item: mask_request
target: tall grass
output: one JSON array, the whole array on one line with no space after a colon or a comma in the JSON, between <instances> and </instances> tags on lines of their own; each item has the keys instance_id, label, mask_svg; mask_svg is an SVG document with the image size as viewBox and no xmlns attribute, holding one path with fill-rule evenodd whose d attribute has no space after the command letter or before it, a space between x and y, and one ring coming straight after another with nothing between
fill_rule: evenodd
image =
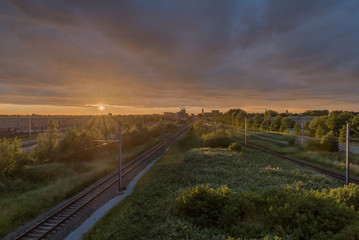
<instances>
[{"instance_id":1,"label":"tall grass","mask_svg":"<svg viewBox=\"0 0 359 240\"><path fill-rule=\"evenodd\" d=\"M133 194L122 201L102 219L95 226L90 232L85 235L84 239L204 239L226 239L232 237L243 237L247 239L254 238L249 234L240 236L235 235L214 225L204 227L195 223L185 216L180 215L176 209L176 200L183 190L201 185L216 188L226 185L232 191L244 193L248 191L262 192L274 188L285 188L290 186L294 189L317 189L339 187L338 183L333 182L324 177L305 170L300 170L295 166L265 154L245 148L239 153L221 148L193 148L192 143L198 143L198 138L186 135L161 158L140 180L137 184ZM204 194L197 199L201 200L208 197L215 206L223 207L222 196L225 196L226 190L214 191L208 194L200 189L197 191ZM258 238L268 235L268 239L272 239L275 231L270 232L259 232ZM200 201L198 204L211 210L214 206L210 205L204 206L205 202ZM261 218L252 223L258 229L261 223ZM221 197L212 199L218 192ZM188 194L186 199L191 199L191 193ZM213 213L217 220L219 216Z\"/></svg>"}]
</instances>

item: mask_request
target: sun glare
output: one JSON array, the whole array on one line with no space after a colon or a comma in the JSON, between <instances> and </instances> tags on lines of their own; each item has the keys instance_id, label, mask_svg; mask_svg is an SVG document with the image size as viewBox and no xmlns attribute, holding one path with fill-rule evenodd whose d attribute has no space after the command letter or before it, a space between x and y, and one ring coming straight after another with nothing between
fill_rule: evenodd
<instances>
[{"instance_id":1,"label":"sun glare","mask_svg":"<svg viewBox=\"0 0 359 240\"><path fill-rule=\"evenodd\" d=\"M102 110L104 109L104 106L100 106L99 109Z\"/></svg>"}]
</instances>

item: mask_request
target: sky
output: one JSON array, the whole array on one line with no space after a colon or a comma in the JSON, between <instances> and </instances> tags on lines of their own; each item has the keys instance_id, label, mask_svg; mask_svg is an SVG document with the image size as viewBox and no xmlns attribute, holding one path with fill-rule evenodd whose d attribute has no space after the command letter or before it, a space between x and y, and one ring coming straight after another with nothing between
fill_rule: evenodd
<instances>
[{"instance_id":1,"label":"sky","mask_svg":"<svg viewBox=\"0 0 359 240\"><path fill-rule=\"evenodd\" d=\"M93 0L0 0L0 114L98 114L105 112L124 114L160 113L164 111L177 111L184 106L191 112L199 113L203 107L207 111L214 109L240 108L253 112L262 112L266 109L299 112L309 109L348 110L359 111L359 1L305 0L245 0L222 1L170 0L97 1ZM98 110L102 104L105 110Z\"/></svg>"}]
</instances>

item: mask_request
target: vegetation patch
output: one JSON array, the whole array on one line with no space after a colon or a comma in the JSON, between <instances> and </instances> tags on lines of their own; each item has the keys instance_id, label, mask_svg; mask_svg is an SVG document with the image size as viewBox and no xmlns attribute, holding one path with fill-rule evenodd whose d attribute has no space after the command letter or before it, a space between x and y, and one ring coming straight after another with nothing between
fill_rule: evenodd
<instances>
[{"instance_id":1,"label":"vegetation patch","mask_svg":"<svg viewBox=\"0 0 359 240\"><path fill-rule=\"evenodd\" d=\"M357 189L352 187L345 189L341 188L338 183L329 180L323 176L304 170L299 169L295 166L265 154L244 148L239 152L232 152L228 149L220 148L193 148L192 144L201 145L200 137L195 137L192 131L176 143L138 182L132 195L123 200L102 219L96 225L90 232L85 235L84 239L235 239L249 239L253 238L266 239L318 239L322 236L349 236L358 224L358 214L354 203L357 196ZM317 226L329 230L322 235L312 232L306 233L298 228L292 227L304 223L305 230L312 230ZM289 218L293 231L283 223ZM340 219L344 222L334 226L334 222Z\"/></svg>"},{"instance_id":2,"label":"vegetation patch","mask_svg":"<svg viewBox=\"0 0 359 240\"><path fill-rule=\"evenodd\" d=\"M317 190L311 190L295 189L291 187L281 188L271 188L261 192L231 192L226 185L216 189L211 188L207 185L200 185L193 188L182 190L176 200L176 208L178 216L184 216L190 221L197 225L204 227L217 227L233 236L262 237L264 233L269 233L284 236L291 236L291 239L344 239L348 239L359 236L359 229L352 231L358 225L359 216L356 210L359 206L358 198L359 196L359 188L355 185L345 186L344 188L319 191Z\"/></svg>"},{"instance_id":3,"label":"vegetation patch","mask_svg":"<svg viewBox=\"0 0 359 240\"><path fill-rule=\"evenodd\" d=\"M67 199L107 174L118 166L117 144L111 144L104 147L75 154L71 154L94 144L93 140L101 137L99 131L93 128L86 129L82 128L76 128L68 129L59 143L56 136L58 133L56 123L51 120L46 134L39 135L39 143L32 153L22 152L19 140L0 139L0 238L57 204ZM150 126L145 139L150 141L132 142L123 149L123 163L127 161L162 140L162 128L158 131L157 123ZM180 126L176 124L166 124L166 137ZM62 152L62 156L48 161L48 158ZM127 129L134 129L132 125L137 123L127 123ZM128 134L125 140L133 137ZM105 133L110 131L101 131Z\"/></svg>"}]
</instances>

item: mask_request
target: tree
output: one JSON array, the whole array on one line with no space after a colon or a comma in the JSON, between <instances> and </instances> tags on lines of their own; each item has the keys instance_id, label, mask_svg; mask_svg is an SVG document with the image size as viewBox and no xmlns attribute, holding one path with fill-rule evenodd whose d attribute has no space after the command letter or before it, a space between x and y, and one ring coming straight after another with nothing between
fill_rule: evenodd
<instances>
[{"instance_id":1,"label":"tree","mask_svg":"<svg viewBox=\"0 0 359 240\"><path fill-rule=\"evenodd\" d=\"M262 122L260 127L262 131L266 131L269 130L269 126L271 125L271 117L266 117Z\"/></svg>"},{"instance_id":2,"label":"tree","mask_svg":"<svg viewBox=\"0 0 359 240\"><path fill-rule=\"evenodd\" d=\"M329 111L327 110L309 110L305 112L302 114L305 116L325 116L329 114Z\"/></svg>"},{"instance_id":3,"label":"tree","mask_svg":"<svg viewBox=\"0 0 359 240\"><path fill-rule=\"evenodd\" d=\"M100 132L98 129L94 128L88 130L83 128L71 128L66 131L65 135L58 145L58 151L62 153L81 150L92 145L95 139L98 139L102 137Z\"/></svg>"},{"instance_id":4,"label":"tree","mask_svg":"<svg viewBox=\"0 0 359 240\"><path fill-rule=\"evenodd\" d=\"M279 131L281 124L282 120L282 116L278 115L273 119L273 120L270 126L270 130L273 131Z\"/></svg>"},{"instance_id":5,"label":"tree","mask_svg":"<svg viewBox=\"0 0 359 240\"><path fill-rule=\"evenodd\" d=\"M322 150L332 152L337 152L339 148L337 139L336 138L333 131L329 131L326 135L323 136L320 143L322 148Z\"/></svg>"},{"instance_id":6,"label":"tree","mask_svg":"<svg viewBox=\"0 0 359 240\"><path fill-rule=\"evenodd\" d=\"M254 123L253 119L249 118L247 118L247 129L251 129L254 130Z\"/></svg>"},{"instance_id":7,"label":"tree","mask_svg":"<svg viewBox=\"0 0 359 240\"><path fill-rule=\"evenodd\" d=\"M291 128L293 126L294 122L291 118L287 117L284 117L281 122L280 129L281 132L285 132L287 129L289 133L289 128Z\"/></svg>"},{"instance_id":8,"label":"tree","mask_svg":"<svg viewBox=\"0 0 359 240\"><path fill-rule=\"evenodd\" d=\"M341 143L345 143L346 141L346 125L343 125L339 133L339 142Z\"/></svg>"},{"instance_id":9,"label":"tree","mask_svg":"<svg viewBox=\"0 0 359 240\"><path fill-rule=\"evenodd\" d=\"M8 177L10 176L19 169L22 165L22 154L20 141L16 138L12 140L9 140L5 138L1 139L0 140L0 178L4 177Z\"/></svg>"},{"instance_id":10,"label":"tree","mask_svg":"<svg viewBox=\"0 0 359 240\"><path fill-rule=\"evenodd\" d=\"M253 119L253 123L255 127L256 128L258 129L263 121L263 118L259 115L261 114L256 114Z\"/></svg>"},{"instance_id":11,"label":"tree","mask_svg":"<svg viewBox=\"0 0 359 240\"><path fill-rule=\"evenodd\" d=\"M339 116L339 115L338 111L333 111L329 113L327 118L326 120L326 124L329 130L332 131L336 135L338 134L340 126L342 126Z\"/></svg>"},{"instance_id":12,"label":"tree","mask_svg":"<svg viewBox=\"0 0 359 240\"><path fill-rule=\"evenodd\" d=\"M301 128L299 124L297 122L294 127L294 134L296 135L300 135L301 133Z\"/></svg>"},{"instance_id":13,"label":"tree","mask_svg":"<svg viewBox=\"0 0 359 240\"><path fill-rule=\"evenodd\" d=\"M58 138L59 132L58 127L58 123L55 119L50 119L47 126L46 131L45 133L41 134L38 135L37 145L34 150L34 154L37 159L38 160L42 161L49 157L55 150L58 143Z\"/></svg>"},{"instance_id":14,"label":"tree","mask_svg":"<svg viewBox=\"0 0 359 240\"><path fill-rule=\"evenodd\" d=\"M359 129L359 114L355 116L351 121L351 129L355 130L353 131L355 132L350 134L353 134L353 136L359 137L359 133L358 135Z\"/></svg>"},{"instance_id":15,"label":"tree","mask_svg":"<svg viewBox=\"0 0 359 240\"><path fill-rule=\"evenodd\" d=\"M311 136L315 136L316 133L319 126L321 127L324 132L324 134L328 132L329 130L326 123L327 119L327 116L320 116L322 117L318 117L312 120L309 126L309 135Z\"/></svg>"},{"instance_id":16,"label":"tree","mask_svg":"<svg viewBox=\"0 0 359 240\"><path fill-rule=\"evenodd\" d=\"M265 112L265 116L269 117L273 117L273 118L277 116L278 114L278 112L273 110L268 110Z\"/></svg>"},{"instance_id":17,"label":"tree","mask_svg":"<svg viewBox=\"0 0 359 240\"><path fill-rule=\"evenodd\" d=\"M316 140L317 139L321 139L325 134L325 132L321 125L320 124L317 128L315 135Z\"/></svg>"}]
</instances>

